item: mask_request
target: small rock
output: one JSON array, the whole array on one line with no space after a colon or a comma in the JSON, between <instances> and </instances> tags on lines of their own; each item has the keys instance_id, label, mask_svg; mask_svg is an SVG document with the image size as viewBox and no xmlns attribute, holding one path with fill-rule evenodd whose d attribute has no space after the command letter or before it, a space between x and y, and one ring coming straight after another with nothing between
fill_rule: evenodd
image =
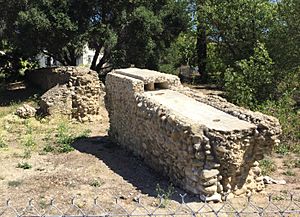
<instances>
[{"instance_id":1,"label":"small rock","mask_svg":"<svg viewBox=\"0 0 300 217\"><path fill-rule=\"evenodd\" d=\"M272 178L268 176L264 176L263 179L264 183L267 184L276 184L285 185L286 183L286 181L284 180L278 180L272 179Z\"/></svg>"},{"instance_id":2,"label":"small rock","mask_svg":"<svg viewBox=\"0 0 300 217\"><path fill-rule=\"evenodd\" d=\"M27 104L25 104L23 105L16 110L16 115L22 118L26 118L25 119L27 118L34 117L36 113L37 112L35 108Z\"/></svg>"},{"instance_id":3,"label":"small rock","mask_svg":"<svg viewBox=\"0 0 300 217\"><path fill-rule=\"evenodd\" d=\"M256 167L252 168L253 173L258 176L260 176L260 175L262 171L259 167Z\"/></svg>"},{"instance_id":4,"label":"small rock","mask_svg":"<svg viewBox=\"0 0 300 217\"><path fill-rule=\"evenodd\" d=\"M213 170L203 170L201 173L201 177L206 180L210 179L218 175L219 174L219 170L215 169L211 169Z\"/></svg>"},{"instance_id":5,"label":"small rock","mask_svg":"<svg viewBox=\"0 0 300 217\"><path fill-rule=\"evenodd\" d=\"M200 199L204 202L222 202L222 198L220 194L217 193L211 196L200 195Z\"/></svg>"},{"instance_id":6,"label":"small rock","mask_svg":"<svg viewBox=\"0 0 300 217\"><path fill-rule=\"evenodd\" d=\"M138 198L137 196L133 198L134 203L135 202L139 202L139 196Z\"/></svg>"},{"instance_id":7,"label":"small rock","mask_svg":"<svg viewBox=\"0 0 300 217\"><path fill-rule=\"evenodd\" d=\"M223 198L224 201L233 199L235 197L233 193L230 193L224 196L223 196L222 200Z\"/></svg>"},{"instance_id":8,"label":"small rock","mask_svg":"<svg viewBox=\"0 0 300 217\"><path fill-rule=\"evenodd\" d=\"M243 194L246 193L247 189L248 188L244 187L240 189L236 189L238 190L234 191L234 194L238 196Z\"/></svg>"},{"instance_id":9,"label":"small rock","mask_svg":"<svg viewBox=\"0 0 300 217\"><path fill-rule=\"evenodd\" d=\"M259 162L257 161L256 160L253 164L254 167L258 167L259 166Z\"/></svg>"},{"instance_id":10,"label":"small rock","mask_svg":"<svg viewBox=\"0 0 300 217\"><path fill-rule=\"evenodd\" d=\"M204 193L211 195L217 192L217 185L211 185L213 186L206 187L203 189Z\"/></svg>"},{"instance_id":11,"label":"small rock","mask_svg":"<svg viewBox=\"0 0 300 217\"><path fill-rule=\"evenodd\" d=\"M199 143L195 144L194 145L194 149L198 151L199 149L200 151L201 145L200 143Z\"/></svg>"},{"instance_id":12,"label":"small rock","mask_svg":"<svg viewBox=\"0 0 300 217\"><path fill-rule=\"evenodd\" d=\"M213 179L212 179L204 183L203 182L203 186L208 187L206 186L210 186L216 184L218 180L217 179L217 178Z\"/></svg>"}]
</instances>

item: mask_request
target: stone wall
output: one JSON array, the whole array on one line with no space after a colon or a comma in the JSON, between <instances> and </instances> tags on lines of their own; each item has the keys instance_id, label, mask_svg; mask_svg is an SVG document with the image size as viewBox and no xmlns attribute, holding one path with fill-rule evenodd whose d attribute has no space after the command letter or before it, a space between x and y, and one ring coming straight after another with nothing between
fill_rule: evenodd
<instances>
[{"instance_id":1,"label":"stone wall","mask_svg":"<svg viewBox=\"0 0 300 217\"><path fill-rule=\"evenodd\" d=\"M258 161L279 142L278 137L281 131L278 121L274 118L238 107L221 98L208 97L194 92L187 88L183 88L177 76L163 74L153 71L132 68L116 70L106 76L106 95L105 100L110 119L110 129L109 134L114 141L131 150L135 154L144 158L145 162L157 171L167 176L175 183L191 193L202 195L202 199L220 201L224 195L240 195L263 190L264 185Z\"/></svg>"},{"instance_id":2,"label":"stone wall","mask_svg":"<svg viewBox=\"0 0 300 217\"><path fill-rule=\"evenodd\" d=\"M42 96L40 102L40 107L42 112L49 115L62 114L83 122L88 121L97 121L100 117L99 111L104 97L104 86L100 81L96 72L84 67L59 67L55 68L46 68L27 72L26 77L28 81L38 86L42 89L47 91Z\"/></svg>"}]
</instances>

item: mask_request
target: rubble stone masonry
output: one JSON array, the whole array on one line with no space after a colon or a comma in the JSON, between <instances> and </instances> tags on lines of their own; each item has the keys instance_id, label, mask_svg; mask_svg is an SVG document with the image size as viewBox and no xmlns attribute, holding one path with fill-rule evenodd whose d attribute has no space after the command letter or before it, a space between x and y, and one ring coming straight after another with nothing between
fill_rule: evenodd
<instances>
[{"instance_id":1,"label":"rubble stone masonry","mask_svg":"<svg viewBox=\"0 0 300 217\"><path fill-rule=\"evenodd\" d=\"M101 118L99 112L102 101L103 105L104 91L104 86L99 79L96 72L84 67L58 67L54 68L45 68L27 72L26 75L27 80L43 89L47 91L42 96L40 102L40 107L43 113L51 115L59 114L63 114L82 122L91 121L96 121Z\"/></svg>"},{"instance_id":2,"label":"rubble stone masonry","mask_svg":"<svg viewBox=\"0 0 300 217\"><path fill-rule=\"evenodd\" d=\"M106 80L106 94L105 101L109 114L110 124L109 134L114 141L130 150L136 155L142 157L149 166L167 176L175 183L191 193L202 195L203 199L208 200L221 201L225 195L241 195L256 191L261 191L264 187L263 179L258 162L279 142L278 137L282 133L278 120L272 117L238 107L219 97L202 95L182 86L178 77L153 71L134 68L116 70L108 74Z\"/></svg>"}]
</instances>

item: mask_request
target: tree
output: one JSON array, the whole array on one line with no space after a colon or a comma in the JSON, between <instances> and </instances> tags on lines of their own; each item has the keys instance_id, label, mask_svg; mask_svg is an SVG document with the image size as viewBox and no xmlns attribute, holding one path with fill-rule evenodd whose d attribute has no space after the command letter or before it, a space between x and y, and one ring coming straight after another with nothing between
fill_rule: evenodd
<instances>
[{"instance_id":1,"label":"tree","mask_svg":"<svg viewBox=\"0 0 300 217\"><path fill-rule=\"evenodd\" d=\"M217 43L218 43L221 53L226 64L231 64L239 60L248 58L253 55L257 40L265 43L268 37L268 31L273 22L276 12L276 5L268 0L210 0L206 8L207 12L207 17L209 29L209 35L210 39Z\"/></svg>"},{"instance_id":2,"label":"tree","mask_svg":"<svg viewBox=\"0 0 300 217\"><path fill-rule=\"evenodd\" d=\"M288 70L286 71L294 70L299 66L300 52L300 16L299 18L300 10L300 1L296 0L283 0L276 3L277 9L277 13L273 23L270 27L270 37L268 41L268 47L271 56L274 60L279 71Z\"/></svg>"},{"instance_id":3,"label":"tree","mask_svg":"<svg viewBox=\"0 0 300 217\"><path fill-rule=\"evenodd\" d=\"M266 100L271 99L275 94L277 85L275 73L273 69L273 64L274 64L267 51L264 44L258 42L254 50L254 54L248 59L237 61L234 68L227 68L225 75L225 87L226 93L230 100L237 104L252 108Z\"/></svg>"},{"instance_id":4,"label":"tree","mask_svg":"<svg viewBox=\"0 0 300 217\"><path fill-rule=\"evenodd\" d=\"M45 0L19 1L14 0L4 9L6 12L15 7L18 9L10 16L4 22L11 27L5 29L5 33L11 44L23 52L24 55L33 56L42 52L52 57L60 62L64 65L76 65L76 59L80 55L85 44L96 51L92 63L91 68L98 72L115 67L124 66L132 64L142 67L157 69L160 61L163 50L170 47L171 43L176 39L180 32L186 29L188 20L187 14L185 10L186 5L186 1L166 0L148 1L136 0L116 1L110 0L106 1L94 0Z\"/></svg>"},{"instance_id":5,"label":"tree","mask_svg":"<svg viewBox=\"0 0 300 217\"><path fill-rule=\"evenodd\" d=\"M196 11L197 17L197 50L198 64L199 72L201 76L201 82L206 83L208 79L207 68L207 27L206 10L205 5L206 7L206 1L204 0L197 0L197 13Z\"/></svg>"}]
</instances>

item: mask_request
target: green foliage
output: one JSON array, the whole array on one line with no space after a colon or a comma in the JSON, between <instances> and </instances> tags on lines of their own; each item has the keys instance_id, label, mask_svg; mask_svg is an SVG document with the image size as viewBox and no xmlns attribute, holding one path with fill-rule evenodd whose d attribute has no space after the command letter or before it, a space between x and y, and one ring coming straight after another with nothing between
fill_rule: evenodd
<instances>
[{"instance_id":1,"label":"green foliage","mask_svg":"<svg viewBox=\"0 0 300 217\"><path fill-rule=\"evenodd\" d=\"M163 209L164 208L168 205L173 194L176 192L174 187L171 183L166 190L162 188L158 183L156 186L156 191L157 195L161 197L164 200L162 200L160 205Z\"/></svg>"},{"instance_id":2,"label":"green foliage","mask_svg":"<svg viewBox=\"0 0 300 217\"><path fill-rule=\"evenodd\" d=\"M2 149L8 147L8 146L3 137L3 136L0 135L0 149Z\"/></svg>"},{"instance_id":3,"label":"green foliage","mask_svg":"<svg viewBox=\"0 0 300 217\"><path fill-rule=\"evenodd\" d=\"M86 129L80 133L76 136L76 139L79 139L88 138L89 136L92 132L90 129Z\"/></svg>"},{"instance_id":4,"label":"green foliage","mask_svg":"<svg viewBox=\"0 0 300 217\"><path fill-rule=\"evenodd\" d=\"M208 75L208 82L216 84L222 86L224 85L224 73L226 69L226 66L223 61L224 61L221 56L216 43L209 43L207 46L207 66L206 64Z\"/></svg>"},{"instance_id":5,"label":"green foliage","mask_svg":"<svg viewBox=\"0 0 300 217\"><path fill-rule=\"evenodd\" d=\"M13 181L9 181L8 184L9 187L19 187L22 183L22 181L15 180Z\"/></svg>"},{"instance_id":6,"label":"green foliage","mask_svg":"<svg viewBox=\"0 0 300 217\"><path fill-rule=\"evenodd\" d=\"M267 114L272 115L278 118L282 128L283 132L281 139L282 144L275 150L278 152L287 152L285 151L300 152L300 120L299 109L296 108L296 103L291 94L287 93L282 96L279 100L275 101L267 101L257 108L259 110Z\"/></svg>"},{"instance_id":7,"label":"green foliage","mask_svg":"<svg viewBox=\"0 0 300 217\"><path fill-rule=\"evenodd\" d=\"M275 151L277 154L286 155L289 153L289 147L285 144L282 144L278 145L276 148L275 146Z\"/></svg>"},{"instance_id":8,"label":"green foliage","mask_svg":"<svg viewBox=\"0 0 300 217\"><path fill-rule=\"evenodd\" d=\"M139 67L158 68L158 64L164 49L169 47L173 40L175 40L180 33L186 29L189 18L186 9L188 1L184 0L177 1L173 0L157 1L104 1L100 4L98 0L84 0L80 1L66 0L61 0L25 1L13 1L7 2L1 21L5 24L2 30L6 39L12 47L15 47L24 56L33 57L40 53L44 53L54 58L64 65L76 65L76 59L82 52L85 44L95 50L95 57L93 62L91 68L99 72L111 69L113 65L115 67L127 66L134 64ZM104 53L98 59L100 52Z\"/></svg>"},{"instance_id":9,"label":"green foliage","mask_svg":"<svg viewBox=\"0 0 300 217\"><path fill-rule=\"evenodd\" d=\"M19 164L15 167L20 168L25 170L30 169L32 168L32 164L31 166L30 164L26 162L21 162L23 163L17 163Z\"/></svg>"},{"instance_id":10,"label":"green foliage","mask_svg":"<svg viewBox=\"0 0 300 217\"><path fill-rule=\"evenodd\" d=\"M60 144L57 148L58 153L68 153L74 151L74 148L69 144Z\"/></svg>"},{"instance_id":11,"label":"green foliage","mask_svg":"<svg viewBox=\"0 0 300 217\"><path fill-rule=\"evenodd\" d=\"M44 146L43 150L44 152L49 153L56 151L55 150L54 145L52 145L48 143Z\"/></svg>"},{"instance_id":12,"label":"green foliage","mask_svg":"<svg viewBox=\"0 0 300 217\"><path fill-rule=\"evenodd\" d=\"M283 175L290 176L294 176L297 174L295 172L289 169L288 170L283 172Z\"/></svg>"},{"instance_id":13,"label":"green foliage","mask_svg":"<svg viewBox=\"0 0 300 217\"><path fill-rule=\"evenodd\" d=\"M30 133L28 136L27 134L22 142L22 145L26 147L27 148L32 148L36 146L36 143L32 135Z\"/></svg>"},{"instance_id":14,"label":"green foliage","mask_svg":"<svg viewBox=\"0 0 300 217\"><path fill-rule=\"evenodd\" d=\"M270 159L264 159L259 162L260 163L260 167L262 170L262 175L271 175L272 173L272 172L276 171L277 168L275 163Z\"/></svg>"},{"instance_id":15,"label":"green foliage","mask_svg":"<svg viewBox=\"0 0 300 217\"><path fill-rule=\"evenodd\" d=\"M170 48L166 49L166 50L161 60L161 62L159 66L159 70L166 73L171 74L177 74L178 72L177 68L183 65L196 66L196 35L194 30L187 30L189 31L185 33L181 33L177 39L171 44Z\"/></svg>"},{"instance_id":16,"label":"green foliage","mask_svg":"<svg viewBox=\"0 0 300 217\"><path fill-rule=\"evenodd\" d=\"M231 101L237 104L248 107L253 108L259 103L271 98L273 93L276 89L276 85L275 74L272 68L273 63L267 52L264 45L258 42L253 55L247 60L243 60L236 62L236 68L228 68L225 73L225 88L227 96Z\"/></svg>"},{"instance_id":17,"label":"green foliage","mask_svg":"<svg viewBox=\"0 0 300 217\"><path fill-rule=\"evenodd\" d=\"M56 138L57 136L56 142L59 144L70 144L74 141L74 137L70 132L68 128L68 125L65 123L63 122L59 124L57 129L57 133Z\"/></svg>"},{"instance_id":18,"label":"green foliage","mask_svg":"<svg viewBox=\"0 0 300 217\"><path fill-rule=\"evenodd\" d=\"M31 150L30 149L26 149L23 154L23 158L26 159L32 158L31 157Z\"/></svg>"},{"instance_id":19,"label":"green foliage","mask_svg":"<svg viewBox=\"0 0 300 217\"><path fill-rule=\"evenodd\" d=\"M205 9L207 20L208 36L218 43L218 48L225 63L230 65L237 61L244 59L249 59L253 54L253 50L256 45L257 41L266 42L268 32L267 29L273 24L276 13L276 5L272 1L260 0L234 0L230 1L216 0L205 1Z\"/></svg>"},{"instance_id":20,"label":"green foliage","mask_svg":"<svg viewBox=\"0 0 300 217\"><path fill-rule=\"evenodd\" d=\"M276 64L276 67L284 73L293 69L299 67L300 51L300 20L299 16L300 12L300 1L296 0L282 0L277 2L277 11L275 19L273 19L273 24L269 28L269 32L268 49L272 57Z\"/></svg>"},{"instance_id":21,"label":"green foliage","mask_svg":"<svg viewBox=\"0 0 300 217\"><path fill-rule=\"evenodd\" d=\"M99 187L104 184L102 183L104 182L97 180L99 179L93 179L89 184L90 186L98 188Z\"/></svg>"},{"instance_id":22,"label":"green foliage","mask_svg":"<svg viewBox=\"0 0 300 217\"><path fill-rule=\"evenodd\" d=\"M284 167L285 165L289 170L295 168L300 168L300 159L296 158L297 159L292 159L290 158L288 159L283 162L284 163Z\"/></svg>"},{"instance_id":23,"label":"green foliage","mask_svg":"<svg viewBox=\"0 0 300 217\"><path fill-rule=\"evenodd\" d=\"M68 126L67 124L63 122L58 125L56 139L56 143L59 145L55 148L58 153L67 153L72 151L75 149L70 145L74 142L75 138L73 134L71 134L68 128Z\"/></svg>"}]
</instances>

